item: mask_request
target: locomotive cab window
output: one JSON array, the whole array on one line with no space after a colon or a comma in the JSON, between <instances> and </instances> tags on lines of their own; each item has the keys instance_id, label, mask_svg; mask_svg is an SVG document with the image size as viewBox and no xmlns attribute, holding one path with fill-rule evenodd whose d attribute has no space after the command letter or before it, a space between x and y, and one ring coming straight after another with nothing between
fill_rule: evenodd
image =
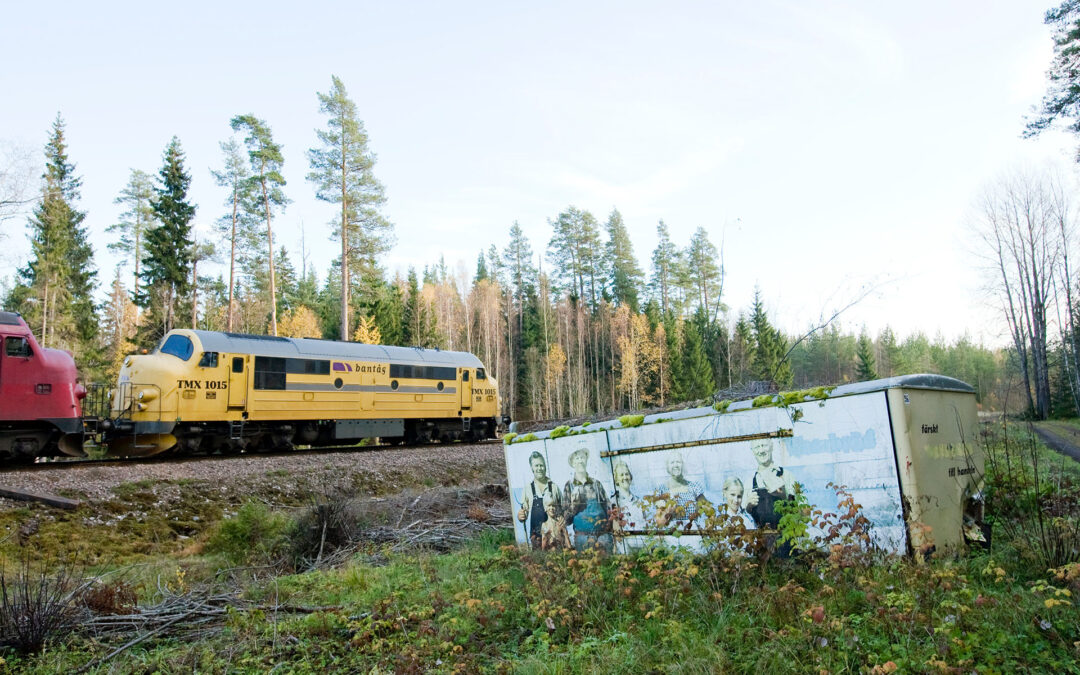
<instances>
[{"instance_id":1,"label":"locomotive cab window","mask_svg":"<svg viewBox=\"0 0 1080 675\"><path fill-rule=\"evenodd\" d=\"M22 357L27 358L32 356L32 352L29 341L25 338L21 337L7 337L5 340L5 354L10 357Z\"/></svg>"},{"instance_id":2,"label":"locomotive cab window","mask_svg":"<svg viewBox=\"0 0 1080 675\"><path fill-rule=\"evenodd\" d=\"M188 337L181 335L172 335L165 340L160 349L160 353L173 355L184 361L189 360L193 352L193 343Z\"/></svg>"},{"instance_id":3,"label":"locomotive cab window","mask_svg":"<svg viewBox=\"0 0 1080 675\"><path fill-rule=\"evenodd\" d=\"M216 368L218 365L218 352L204 352L198 365L204 368Z\"/></svg>"},{"instance_id":4,"label":"locomotive cab window","mask_svg":"<svg viewBox=\"0 0 1080 675\"><path fill-rule=\"evenodd\" d=\"M232 360L232 373L242 373L244 369L244 357L234 357Z\"/></svg>"},{"instance_id":5,"label":"locomotive cab window","mask_svg":"<svg viewBox=\"0 0 1080 675\"><path fill-rule=\"evenodd\" d=\"M484 368L477 368L476 373L476 380L486 380L486 374Z\"/></svg>"},{"instance_id":6,"label":"locomotive cab window","mask_svg":"<svg viewBox=\"0 0 1080 675\"><path fill-rule=\"evenodd\" d=\"M469 380L469 371L467 370L463 370L462 375L462 381L464 382L468 382Z\"/></svg>"}]
</instances>

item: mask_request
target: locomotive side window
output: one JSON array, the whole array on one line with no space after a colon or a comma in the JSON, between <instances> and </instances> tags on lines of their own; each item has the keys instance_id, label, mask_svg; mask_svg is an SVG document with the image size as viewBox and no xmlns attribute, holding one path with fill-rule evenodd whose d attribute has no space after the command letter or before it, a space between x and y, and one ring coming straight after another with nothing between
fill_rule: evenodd
<instances>
[{"instance_id":1,"label":"locomotive side window","mask_svg":"<svg viewBox=\"0 0 1080 675\"><path fill-rule=\"evenodd\" d=\"M486 378L486 374L484 368L478 368L476 371L476 379L479 380L485 380Z\"/></svg>"},{"instance_id":2,"label":"locomotive side window","mask_svg":"<svg viewBox=\"0 0 1080 675\"><path fill-rule=\"evenodd\" d=\"M232 373L242 373L244 369L244 361L243 357L234 357L232 360Z\"/></svg>"},{"instance_id":3,"label":"locomotive side window","mask_svg":"<svg viewBox=\"0 0 1080 675\"><path fill-rule=\"evenodd\" d=\"M462 374L462 381L464 382L468 382L469 380L469 372L468 370L464 370Z\"/></svg>"},{"instance_id":4,"label":"locomotive side window","mask_svg":"<svg viewBox=\"0 0 1080 675\"><path fill-rule=\"evenodd\" d=\"M171 335L163 344L159 351L164 354L169 354L177 357L186 362L191 356L193 352L193 344L188 337L181 335Z\"/></svg>"},{"instance_id":5,"label":"locomotive side window","mask_svg":"<svg viewBox=\"0 0 1080 675\"><path fill-rule=\"evenodd\" d=\"M21 337L7 337L5 341L5 354L10 357L28 357L32 356L32 352L28 339Z\"/></svg>"},{"instance_id":6,"label":"locomotive side window","mask_svg":"<svg viewBox=\"0 0 1080 675\"><path fill-rule=\"evenodd\" d=\"M218 352L204 352L198 365L205 368L216 368L218 365Z\"/></svg>"},{"instance_id":7,"label":"locomotive side window","mask_svg":"<svg viewBox=\"0 0 1080 675\"><path fill-rule=\"evenodd\" d=\"M259 390L286 390L286 359L282 358L256 356L254 366L254 389Z\"/></svg>"},{"instance_id":8,"label":"locomotive side window","mask_svg":"<svg viewBox=\"0 0 1080 675\"><path fill-rule=\"evenodd\" d=\"M451 367L423 366L406 364L390 364L390 378L413 379L452 380L456 379L457 373L455 368Z\"/></svg>"}]
</instances>

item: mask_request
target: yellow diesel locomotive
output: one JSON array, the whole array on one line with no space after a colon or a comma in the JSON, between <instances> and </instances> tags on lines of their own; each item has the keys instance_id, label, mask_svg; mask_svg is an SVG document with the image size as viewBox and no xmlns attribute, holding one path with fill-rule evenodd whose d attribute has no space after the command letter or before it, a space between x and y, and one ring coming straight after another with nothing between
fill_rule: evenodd
<instances>
[{"instance_id":1,"label":"yellow diesel locomotive","mask_svg":"<svg viewBox=\"0 0 1080 675\"><path fill-rule=\"evenodd\" d=\"M169 451L188 453L263 451L308 446L342 445L377 437L386 442L413 443L494 438L500 418L497 384L476 356L463 352L181 329L170 331L152 353L126 357L111 396L112 429L107 437L110 456L147 456Z\"/></svg>"}]
</instances>

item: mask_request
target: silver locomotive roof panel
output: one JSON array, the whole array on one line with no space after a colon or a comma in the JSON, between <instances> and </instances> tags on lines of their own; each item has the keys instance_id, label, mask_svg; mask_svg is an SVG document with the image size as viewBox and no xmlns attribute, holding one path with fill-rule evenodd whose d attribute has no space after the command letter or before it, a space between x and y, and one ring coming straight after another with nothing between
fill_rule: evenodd
<instances>
[{"instance_id":1,"label":"silver locomotive roof panel","mask_svg":"<svg viewBox=\"0 0 1080 675\"><path fill-rule=\"evenodd\" d=\"M465 352L378 345L307 338L289 338L196 330L191 332L198 337L204 351L210 351L287 358L314 358L409 364L418 364L476 368L484 366L475 355Z\"/></svg>"}]
</instances>

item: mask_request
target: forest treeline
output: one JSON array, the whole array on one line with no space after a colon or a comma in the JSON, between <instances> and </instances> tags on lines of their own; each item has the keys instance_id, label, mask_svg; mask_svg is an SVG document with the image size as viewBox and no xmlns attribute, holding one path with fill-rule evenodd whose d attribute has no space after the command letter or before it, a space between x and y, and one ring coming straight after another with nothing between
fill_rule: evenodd
<instances>
[{"instance_id":1,"label":"forest treeline","mask_svg":"<svg viewBox=\"0 0 1080 675\"><path fill-rule=\"evenodd\" d=\"M166 331L178 327L464 350L477 354L498 379L505 410L520 419L558 418L706 399L715 392L766 380L783 389L921 372L943 373L971 383L986 406L1020 405L1020 396L1009 393L1018 382L1016 350L991 350L963 338L953 342L918 334L900 338L887 328L876 335L848 332L835 321L802 335L785 335L771 323L759 292L742 312L725 304L723 259L705 227L697 229L688 242L674 242L664 221L658 223L648 271L641 268L619 210L600 218L573 205L549 219L549 241L530 243L519 223L510 224L506 239L479 252L476 261L451 267L442 259L391 278L379 261L393 244L393 225L379 211L385 201L364 127L340 80L334 77L330 93L317 95L327 123L306 155L317 197L336 206L326 234L342 245L329 269L315 270L305 254L273 245L274 228L290 200L281 170L285 159L268 123L252 114L233 117L213 179L222 191L219 205L195 205L187 195L192 180L179 139L171 139L156 175L136 168L115 202L123 207L122 219L108 228L108 247L124 259L108 279L100 279L79 198L81 179L68 155L63 119L55 119L45 149L45 171L28 222L31 258L4 294L3 308L21 312L43 345L72 350L89 380L109 380L127 353L152 348ZM219 214L214 241L196 241L191 224L197 208ZM207 262L223 263L228 274L206 275ZM109 291L104 304L93 300L100 283Z\"/></svg>"}]
</instances>

